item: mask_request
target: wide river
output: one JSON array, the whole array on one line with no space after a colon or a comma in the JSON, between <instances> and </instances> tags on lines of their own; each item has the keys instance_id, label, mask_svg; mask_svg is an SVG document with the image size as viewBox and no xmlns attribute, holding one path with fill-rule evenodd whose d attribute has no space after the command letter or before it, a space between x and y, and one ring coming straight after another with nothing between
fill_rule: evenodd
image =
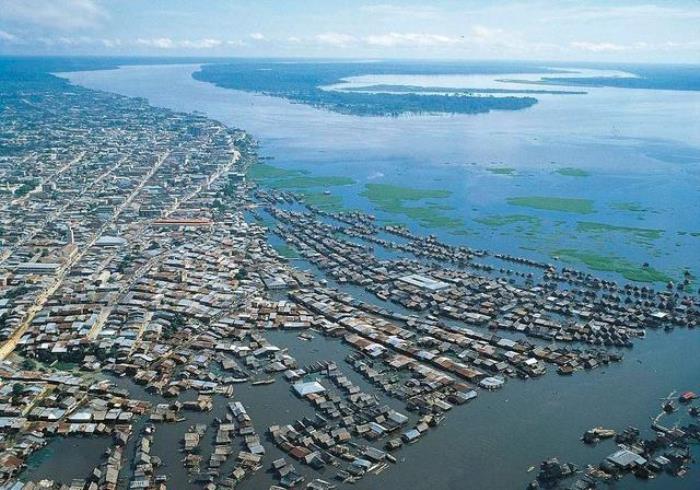
<instances>
[{"instance_id":1,"label":"wide river","mask_svg":"<svg viewBox=\"0 0 700 490\"><path fill-rule=\"evenodd\" d=\"M539 103L528 109L475 115L382 117L347 116L268 96L225 89L192 79L196 65L162 66L129 66L116 70L83 72L63 74L72 82L88 87L148 99L152 104L182 111L199 111L226 124L244 129L261 142L261 154L273 157L272 164L289 169L302 169L321 176L346 176L355 179L356 185L331 188L347 207L367 210L388 221L401 222L420 232L436 234L448 242L548 260L563 250L577 249L584 254L601 256L637 268L646 261L677 281L686 267L700 273L700 92L689 92L585 87L586 95L537 95ZM405 215L384 213L361 195L367 182L450 191L450 197L431 202L442 209L434 211L464 224L425 229ZM402 76L364 76L349 80L345 85L381 83L432 86L500 87L490 76ZM583 214L510 205L507 199L534 196L586 200L591 208ZM521 85L529 89L583 90L575 87ZM558 173L562 168L583 171L583 177ZM510 83L503 86L515 90L519 85Z\"/></svg>"},{"instance_id":2,"label":"wide river","mask_svg":"<svg viewBox=\"0 0 700 490\"><path fill-rule=\"evenodd\" d=\"M451 242L545 258L554 250L571 245L603 251L635 262L644 260L675 276L686 266L699 270L700 239L690 234L700 230L700 93L614 89L586 89L586 95L547 95L528 110L475 115L384 118L340 115L271 97L223 89L190 78L197 65L129 66L114 70L61 74L77 85L147 99L154 105L181 111L198 111L234 127L243 128L260 141L260 152L280 167L309 170L315 174L352 176L359 183L341 191L346 205L372 209L359 193L368 181L449 190L449 213L463 219L469 235L455 234L453 230L427 230ZM616 449L612 442L587 447L578 440L585 430L600 425L621 430L629 424L645 429L670 390L700 390L700 331L675 329L672 333L651 332L626 353L622 364L566 377L549 374L535 381L510 380L502 391L481 394L472 404L452 410L443 424L417 444L399 452L404 462L376 477L367 477L355 486L362 489L522 489L535 476L526 469L553 455L581 465L598 462ZM290 423L290 409L296 417L308 413L308 407L277 384L254 389L241 388L236 393L248 407L259 433L272 423ZM505 202L508 197L533 195L586 198L592 201L595 211L585 216L516 207ZM344 345L321 338L305 344L289 339L290 352L303 364L315 358L343 360ZM629 477L614 488L700 489L700 468L694 467L683 480L664 477L644 483ZM475 222L473 218L529 214L543 221L536 233L525 236L514 228L489 226ZM588 236L579 227L582 220L615 225L663 230L659 237L648 239L629 232L611 232L601 236ZM159 427L156 444L160 457L178 467L175 435L162 436L174 444L158 443ZM270 477L261 473L241 488L268 488ZM584 170L588 177L564 176L554 171L564 166ZM514 168L514 175L500 175L488 170L492 166ZM366 386L343 365L357 384ZM288 341L279 333L278 346Z\"/></svg>"}]
</instances>

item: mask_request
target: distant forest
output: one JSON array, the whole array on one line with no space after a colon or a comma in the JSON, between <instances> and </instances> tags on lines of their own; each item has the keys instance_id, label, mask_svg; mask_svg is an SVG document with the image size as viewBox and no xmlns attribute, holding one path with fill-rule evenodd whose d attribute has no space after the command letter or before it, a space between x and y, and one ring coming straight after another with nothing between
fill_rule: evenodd
<instances>
[{"instance_id":1,"label":"distant forest","mask_svg":"<svg viewBox=\"0 0 700 490\"><path fill-rule=\"evenodd\" d=\"M265 94L342 113L365 116L397 116L403 114L447 113L464 114L484 113L493 110L518 110L530 107L537 103L537 98L526 96L496 96L452 95L405 93L372 93L329 91L318 87L337 83L348 77L371 73L376 74L398 73L407 74L426 74L465 73L465 67L446 64L426 64L421 66L405 63L352 63L342 62L330 63L240 62L227 64L212 64L203 66L201 70L193 74L195 79L216 84L221 87ZM510 73L523 71L511 66L485 64L477 67L475 73Z\"/></svg>"}]
</instances>

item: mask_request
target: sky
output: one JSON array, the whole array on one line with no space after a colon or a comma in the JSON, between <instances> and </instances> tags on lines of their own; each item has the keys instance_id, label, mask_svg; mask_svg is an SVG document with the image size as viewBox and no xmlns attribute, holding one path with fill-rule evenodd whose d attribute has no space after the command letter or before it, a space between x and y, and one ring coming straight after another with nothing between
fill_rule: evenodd
<instances>
[{"instance_id":1,"label":"sky","mask_svg":"<svg viewBox=\"0 0 700 490\"><path fill-rule=\"evenodd\" d=\"M542 60L700 63L700 0L631 1L627 0L432 0L347 1L338 0L0 0L0 54L10 55L227 56L254 57L398 58Z\"/></svg>"}]
</instances>

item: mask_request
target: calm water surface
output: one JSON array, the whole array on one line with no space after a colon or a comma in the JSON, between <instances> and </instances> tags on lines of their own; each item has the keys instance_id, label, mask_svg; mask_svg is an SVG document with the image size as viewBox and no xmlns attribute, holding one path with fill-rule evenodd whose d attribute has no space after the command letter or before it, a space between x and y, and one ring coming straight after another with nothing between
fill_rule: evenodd
<instances>
[{"instance_id":1,"label":"calm water surface","mask_svg":"<svg viewBox=\"0 0 700 490\"><path fill-rule=\"evenodd\" d=\"M700 93L587 87L585 95L543 95L537 105L525 110L474 115L381 117L362 117L343 115L272 97L220 88L191 78L195 65L163 66L133 66L112 70L62 74L73 82L91 88L147 98L152 104L184 111L200 111L231 126L243 128L261 141L261 154L275 158L272 163L290 169L308 170L317 175L345 175L357 180L357 185L331 188L333 193L342 196L345 206L373 211L380 218L407 223L413 230L437 234L446 241L549 260L556 250L574 247L626 260L637 265L648 262L677 279L686 267L700 273L700 237L691 235L700 231ZM424 228L402 215L384 214L359 194L367 183L383 183L452 191L451 198L438 200L447 216L463 220L463 228ZM595 212L584 215L531 209L507 204L508 197L541 196L591 199ZM432 77L398 76L361 76L362 83L389 82L410 85L475 85L497 85L492 76ZM662 231L660 238L642 238L626 232L581 233L580 221ZM499 226L482 225L474 219L517 214L539 217L541 224L533 229L522 223ZM589 172L589 177L562 176L554 170L569 166ZM495 167L515 168L516 175L495 175L487 169ZM572 87L509 84L508 87L572 89ZM629 202L643 211L624 209Z\"/></svg>"}]
</instances>

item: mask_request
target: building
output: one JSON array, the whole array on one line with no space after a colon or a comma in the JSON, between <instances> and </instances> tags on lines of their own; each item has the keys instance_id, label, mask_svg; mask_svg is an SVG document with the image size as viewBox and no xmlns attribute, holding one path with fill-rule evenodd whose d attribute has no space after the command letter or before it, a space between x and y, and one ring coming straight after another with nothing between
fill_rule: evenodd
<instances>
[{"instance_id":1,"label":"building","mask_svg":"<svg viewBox=\"0 0 700 490\"><path fill-rule=\"evenodd\" d=\"M438 291L449 287L449 284L444 282L440 281L424 276L416 274L409 275L399 278L399 281L424 289L431 291Z\"/></svg>"},{"instance_id":2,"label":"building","mask_svg":"<svg viewBox=\"0 0 700 490\"><path fill-rule=\"evenodd\" d=\"M294 384L293 388L297 394L301 397L303 397L314 394L324 393L327 390L317 381L313 381L311 382L302 382Z\"/></svg>"},{"instance_id":3,"label":"building","mask_svg":"<svg viewBox=\"0 0 700 490\"><path fill-rule=\"evenodd\" d=\"M626 470L634 468L646 464L646 459L635 453L626 449L622 449L605 458L607 461L620 468Z\"/></svg>"},{"instance_id":4,"label":"building","mask_svg":"<svg viewBox=\"0 0 700 490\"><path fill-rule=\"evenodd\" d=\"M51 275L55 274L60 267L60 264L54 263L26 262L28 263L24 263L18 264L14 271L18 274L26 274L47 275Z\"/></svg>"}]
</instances>

